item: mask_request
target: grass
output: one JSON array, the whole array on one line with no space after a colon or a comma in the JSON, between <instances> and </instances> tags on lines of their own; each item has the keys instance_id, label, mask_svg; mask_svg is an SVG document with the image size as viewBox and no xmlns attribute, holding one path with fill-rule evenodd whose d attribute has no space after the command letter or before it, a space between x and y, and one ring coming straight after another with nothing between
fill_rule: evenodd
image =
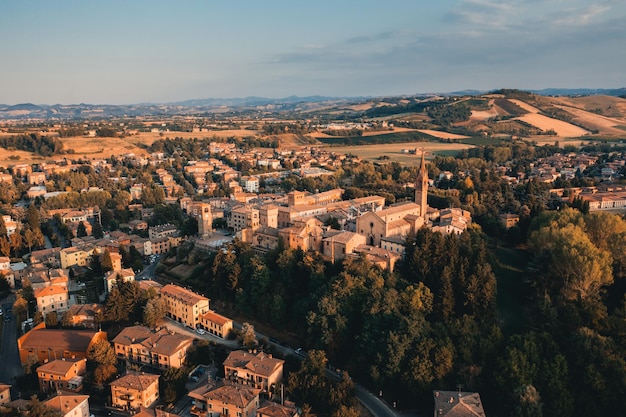
<instances>
[{"instance_id":1,"label":"grass","mask_svg":"<svg viewBox=\"0 0 626 417\"><path fill-rule=\"evenodd\" d=\"M524 307L526 290L524 283L524 270L526 266L528 257L528 252L520 249L502 247L498 246L496 250L497 264L494 271L496 275L498 288L497 299L497 304L498 310L503 321L503 326L504 332L509 334L522 331L528 324L525 317Z\"/></svg>"},{"instance_id":2,"label":"grass","mask_svg":"<svg viewBox=\"0 0 626 417\"><path fill-rule=\"evenodd\" d=\"M472 145L476 146L497 145L502 143L503 139L499 138L489 137L469 137L471 138L463 139L459 140L460 143Z\"/></svg>"},{"instance_id":3,"label":"grass","mask_svg":"<svg viewBox=\"0 0 626 417\"><path fill-rule=\"evenodd\" d=\"M332 145L356 145L379 144L402 143L434 140L438 139L430 135L415 131L408 132L399 132L374 135L347 137L337 137L317 138L317 140L325 144Z\"/></svg>"}]
</instances>

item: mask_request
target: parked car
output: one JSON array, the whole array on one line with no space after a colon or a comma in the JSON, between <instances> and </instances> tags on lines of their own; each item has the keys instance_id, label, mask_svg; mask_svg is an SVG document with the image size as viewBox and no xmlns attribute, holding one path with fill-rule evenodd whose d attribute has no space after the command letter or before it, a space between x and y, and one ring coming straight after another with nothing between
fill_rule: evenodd
<instances>
[{"instance_id":1,"label":"parked car","mask_svg":"<svg viewBox=\"0 0 626 417\"><path fill-rule=\"evenodd\" d=\"M204 335L206 332L205 330L201 328L197 328L196 331L196 333L200 335Z\"/></svg>"}]
</instances>

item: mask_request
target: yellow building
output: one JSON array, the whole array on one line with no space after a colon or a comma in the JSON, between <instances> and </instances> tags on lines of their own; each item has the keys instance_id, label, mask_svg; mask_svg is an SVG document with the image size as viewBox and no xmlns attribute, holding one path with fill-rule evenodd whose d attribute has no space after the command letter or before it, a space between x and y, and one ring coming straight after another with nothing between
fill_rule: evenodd
<instances>
[{"instance_id":1,"label":"yellow building","mask_svg":"<svg viewBox=\"0 0 626 417\"><path fill-rule=\"evenodd\" d=\"M88 401L89 397L88 395L58 395L45 401L43 404L47 407L59 413L63 417L89 417L90 415L89 405Z\"/></svg>"},{"instance_id":2,"label":"yellow building","mask_svg":"<svg viewBox=\"0 0 626 417\"><path fill-rule=\"evenodd\" d=\"M66 311L69 307L69 297L67 287L60 285L50 285L50 286L39 289L34 292L37 303L37 309L44 316L49 313L55 311L59 313Z\"/></svg>"},{"instance_id":3,"label":"yellow building","mask_svg":"<svg viewBox=\"0 0 626 417\"><path fill-rule=\"evenodd\" d=\"M87 266L88 259L94 252L93 248L87 249L83 249L75 247L72 247L61 250L60 255L61 264L61 268L65 269L70 267L74 265L83 266Z\"/></svg>"},{"instance_id":4,"label":"yellow building","mask_svg":"<svg viewBox=\"0 0 626 417\"><path fill-rule=\"evenodd\" d=\"M195 400L194 405L190 411L191 414L199 417L220 417L224 416L235 417L255 417L259 404L259 389L235 385L225 385L222 383L216 386L206 385L190 392L188 396Z\"/></svg>"},{"instance_id":5,"label":"yellow building","mask_svg":"<svg viewBox=\"0 0 626 417\"><path fill-rule=\"evenodd\" d=\"M86 358L76 359L69 358L65 359L54 360L42 365L37 368L37 373L41 392L46 393L54 393L60 390L78 392L82 389L83 381L83 377L86 372Z\"/></svg>"},{"instance_id":6,"label":"yellow building","mask_svg":"<svg viewBox=\"0 0 626 417\"><path fill-rule=\"evenodd\" d=\"M229 334L233 327L233 321L228 318L218 314L211 310L205 313L200 315L200 322L198 327L202 328L212 334L222 338L226 338Z\"/></svg>"},{"instance_id":7,"label":"yellow building","mask_svg":"<svg viewBox=\"0 0 626 417\"><path fill-rule=\"evenodd\" d=\"M142 407L150 407L159 397L159 375L143 373L128 373L128 374L110 383L113 407L131 411L138 410Z\"/></svg>"},{"instance_id":8,"label":"yellow building","mask_svg":"<svg viewBox=\"0 0 626 417\"><path fill-rule=\"evenodd\" d=\"M261 352L256 355L245 351L232 351L224 362L224 368L225 378L242 385L246 385L264 390L268 390L275 384L282 382L284 360L273 358L271 354Z\"/></svg>"},{"instance_id":9,"label":"yellow building","mask_svg":"<svg viewBox=\"0 0 626 417\"><path fill-rule=\"evenodd\" d=\"M113 340L114 350L118 358L124 360L142 365L147 365L158 369L179 368L183 365L187 354L187 350L193 345L193 339L189 337L179 334L171 334L166 328L155 332L144 326L131 326L123 329Z\"/></svg>"},{"instance_id":10,"label":"yellow building","mask_svg":"<svg viewBox=\"0 0 626 417\"><path fill-rule=\"evenodd\" d=\"M184 288L172 284L168 284L161 289L161 296L165 299L167 307L167 316L191 328L195 329L200 322L199 316L209 311L209 299Z\"/></svg>"}]
</instances>

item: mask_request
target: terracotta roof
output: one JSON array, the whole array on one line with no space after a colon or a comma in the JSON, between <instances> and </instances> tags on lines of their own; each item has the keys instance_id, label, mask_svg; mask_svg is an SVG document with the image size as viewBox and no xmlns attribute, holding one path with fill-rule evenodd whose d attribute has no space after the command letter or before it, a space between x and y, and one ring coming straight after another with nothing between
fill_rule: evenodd
<instances>
[{"instance_id":1,"label":"terracotta roof","mask_svg":"<svg viewBox=\"0 0 626 417\"><path fill-rule=\"evenodd\" d=\"M131 326L125 328L114 338L112 342L118 344L129 346L134 343L140 343L144 340L152 336L153 332L149 328L145 326Z\"/></svg>"},{"instance_id":2,"label":"terracotta roof","mask_svg":"<svg viewBox=\"0 0 626 417\"><path fill-rule=\"evenodd\" d=\"M480 395L476 393L453 391L434 391L435 409L435 415L442 417L485 417L485 413L482 406Z\"/></svg>"},{"instance_id":3,"label":"terracotta roof","mask_svg":"<svg viewBox=\"0 0 626 417\"><path fill-rule=\"evenodd\" d=\"M283 366L284 361L279 359L274 358L267 354L262 352L255 355L244 351L232 351L223 363L225 367L244 369L251 371L258 375L270 376L276 371Z\"/></svg>"},{"instance_id":4,"label":"terracotta roof","mask_svg":"<svg viewBox=\"0 0 626 417\"><path fill-rule=\"evenodd\" d=\"M99 312L103 310L103 306L99 304L75 304L70 307L69 311L70 311L71 315L78 316L82 316L93 317Z\"/></svg>"},{"instance_id":5,"label":"terracotta roof","mask_svg":"<svg viewBox=\"0 0 626 417\"><path fill-rule=\"evenodd\" d=\"M86 360L84 359L66 359L64 360L54 360L42 365L37 368L37 373L41 372L49 374L62 375L66 375L71 370L75 363Z\"/></svg>"},{"instance_id":6,"label":"terracotta roof","mask_svg":"<svg viewBox=\"0 0 626 417\"><path fill-rule=\"evenodd\" d=\"M113 387L120 387L133 390L144 391L156 381L159 379L159 375L142 373L141 374L135 373L128 373L128 374L108 384Z\"/></svg>"},{"instance_id":7,"label":"terracotta roof","mask_svg":"<svg viewBox=\"0 0 626 417\"><path fill-rule=\"evenodd\" d=\"M136 344L140 344L153 353L170 356L182 349L184 345L189 345L193 343L193 339L181 334L172 334L166 329L162 329L156 332L151 331L150 329L144 326L132 326L126 328L119 333L113 341L113 343L129 346Z\"/></svg>"},{"instance_id":8,"label":"terracotta roof","mask_svg":"<svg viewBox=\"0 0 626 417\"><path fill-rule=\"evenodd\" d=\"M168 296L179 300L189 305L194 305L201 301L209 301L208 297L205 297L186 289L172 284L168 284L161 289L161 295Z\"/></svg>"},{"instance_id":9,"label":"terracotta roof","mask_svg":"<svg viewBox=\"0 0 626 417\"><path fill-rule=\"evenodd\" d=\"M335 243L342 243L344 244L349 242L353 240L354 239L359 239L360 235L356 233L351 232L347 231L345 231L323 239L325 241L331 241ZM365 242L365 238L362 239L364 243Z\"/></svg>"},{"instance_id":10,"label":"terracotta roof","mask_svg":"<svg viewBox=\"0 0 626 417\"><path fill-rule=\"evenodd\" d=\"M240 408L245 408L258 396L261 390L237 385L223 385L208 392L204 395L207 400L216 400Z\"/></svg>"},{"instance_id":11,"label":"terracotta roof","mask_svg":"<svg viewBox=\"0 0 626 417\"><path fill-rule=\"evenodd\" d=\"M83 401L88 400L89 396L87 395L59 395L44 402L45 405L57 411L59 411L64 415L65 415L75 408L80 405Z\"/></svg>"},{"instance_id":12,"label":"terracotta roof","mask_svg":"<svg viewBox=\"0 0 626 417\"><path fill-rule=\"evenodd\" d=\"M34 294L36 298L61 294L67 294L68 292L66 288L58 285L52 285L38 290L36 290Z\"/></svg>"},{"instance_id":13,"label":"terracotta roof","mask_svg":"<svg viewBox=\"0 0 626 417\"><path fill-rule=\"evenodd\" d=\"M272 402L268 401L264 401L258 409L256 414L260 417L292 417L298 414L296 408L289 407Z\"/></svg>"},{"instance_id":14,"label":"terracotta roof","mask_svg":"<svg viewBox=\"0 0 626 417\"><path fill-rule=\"evenodd\" d=\"M94 338L99 332L91 330L79 330L49 329L42 328L40 329L33 329L21 337L21 348L26 349L30 348L37 349L42 348L44 349L51 348L55 350L60 350L74 352L86 352L90 344Z\"/></svg>"},{"instance_id":15,"label":"terracotta roof","mask_svg":"<svg viewBox=\"0 0 626 417\"><path fill-rule=\"evenodd\" d=\"M215 312L211 310L209 310L209 311L200 316L200 318L217 324L221 326L222 326L227 323L232 321L232 320Z\"/></svg>"}]
</instances>

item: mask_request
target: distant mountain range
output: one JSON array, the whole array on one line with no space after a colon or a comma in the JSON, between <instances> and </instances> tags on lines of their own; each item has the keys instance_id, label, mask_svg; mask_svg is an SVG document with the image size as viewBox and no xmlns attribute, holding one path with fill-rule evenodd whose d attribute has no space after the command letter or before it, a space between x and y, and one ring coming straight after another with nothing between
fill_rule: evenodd
<instances>
[{"instance_id":1,"label":"distant mountain range","mask_svg":"<svg viewBox=\"0 0 626 417\"><path fill-rule=\"evenodd\" d=\"M373 97L343 97L309 96L305 97L291 96L283 98L252 97L241 98L219 98L197 99L168 103L144 103L129 105L98 105L88 104L60 105L39 105L28 103L13 105L0 105L0 120L64 120L87 119L105 119L112 118L206 114L231 110L240 112L251 111L281 112L298 111L311 111L322 106L361 102L373 99ZM546 96L568 96L605 95L626 97L626 88L612 89L551 89L527 90L533 93ZM488 93L490 91L468 90L463 90L454 92L430 94L416 94L412 96L476 96Z\"/></svg>"}]
</instances>

